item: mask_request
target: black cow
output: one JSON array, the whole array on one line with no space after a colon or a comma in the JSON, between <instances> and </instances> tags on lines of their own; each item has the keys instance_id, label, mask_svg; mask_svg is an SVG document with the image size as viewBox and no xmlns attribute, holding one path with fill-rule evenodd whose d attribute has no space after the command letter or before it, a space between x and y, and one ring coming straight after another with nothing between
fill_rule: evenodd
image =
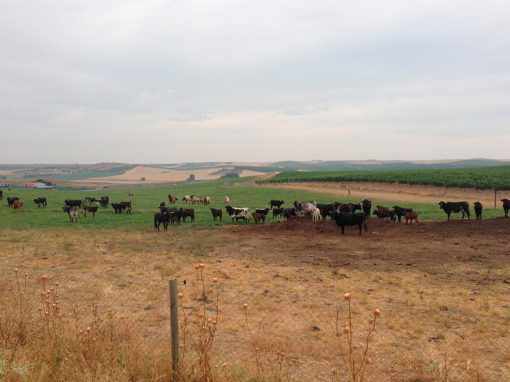
<instances>
[{"instance_id":1,"label":"black cow","mask_svg":"<svg viewBox=\"0 0 510 382\"><path fill-rule=\"evenodd\" d=\"M406 213L412 213L414 209L410 208L405 208L397 206L393 206L393 210L395 214L398 219L399 224L401 221L402 216L405 216Z\"/></svg>"},{"instance_id":2,"label":"black cow","mask_svg":"<svg viewBox=\"0 0 510 382\"><path fill-rule=\"evenodd\" d=\"M0 200L3 200L3 190L0 190Z\"/></svg>"},{"instance_id":3,"label":"black cow","mask_svg":"<svg viewBox=\"0 0 510 382\"><path fill-rule=\"evenodd\" d=\"M359 235L363 234L362 233L362 227L364 227L366 233L367 229L366 221L367 217L362 213L334 213L333 217L336 223L341 229L341 233L344 234L345 226L349 226L356 225L359 227Z\"/></svg>"},{"instance_id":4,"label":"black cow","mask_svg":"<svg viewBox=\"0 0 510 382\"><path fill-rule=\"evenodd\" d=\"M275 218L280 216L284 216L283 215L285 209L283 208L275 208L272 210L273 218Z\"/></svg>"},{"instance_id":5,"label":"black cow","mask_svg":"<svg viewBox=\"0 0 510 382\"><path fill-rule=\"evenodd\" d=\"M65 205L71 207L77 207L81 208L83 203L83 201L81 200L71 200L69 199L64 201Z\"/></svg>"},{"instance_id":6,"label":"black cow","mask_svg":"<svg viewBox=\"0 0 510 382\"><path fill-rule=\"evenodd\" d=\"M293 217L297 216L296 209L294 208L288 208L284 210L283 215L286 220L288 220Z\"/></svg>"},{"instance_id":7,"label":"black cow","mask_svg":"<svg viewBox=\"0 0 510 382\"><path fill-rule=\"evenodd\" d=\"M280 208L281 208L281 207L284 203L284 201L282 200L271 200L270 203L270 208L272 209L273 207Z\"/></svg>"},{"instance_id":8,"label":"black cow","mask_svg":"<svg viewBox=\"0 0 510 382\"><path fill-rule=\"evenodd\" d=\"M357 203L343 203L335 202L335 209L337 212L344 213L353 213L357 211L358 210L362 210L362 208L361 204Z\"/></svg>"},{"instance_id":9,"label":"black cow","mask_svg":"<svg viewBox=\"0 0 510 382\"><path fill-rule=\"evenodd\" d=\"M256 213L264 215L265 218L270 210L269 208L264 208L266 209L256 209L255 212Z\"/></svg>"},{"instance_id":10,"label":"black cow","mask_svg":"<svg viewBox=\"0 0 510 382\"><path fill-rule=\"evenodd\" d=\"M99 202L101 206L101 207L106 208L108 207L109 203L109 197L107 196L102 196L99 201Z\"/></svg>"},{"instance_id":11,"label":"black cow","mask_svg":"<svg viewBox=\"0 0 510 382\"><path fill-rule=\"evenodd\" d=\"M212 215L215 222L218 217L221 222L222 220L222 210L218 208L210 208Z\"/></svg>"},{"instance_id":12,"label":"black cow","mask_svg":"<svg viewBox=\"0 0 510 382\"><path fill-rule=\"evenodd\" d=\"M503 206L505 217L508 217L508 214L510 210L510 200L505 198L503 199L501 199L501 201L503 204Z\"/></svg>"},{"instance_id":13,"label":"black cow","mask_svg":"<svg viewBox=\"0 0 510 382\"><path fill-rule=\"evenodd\" d=\"M476 217L476 220L482 220L482 216L483 208L482 203L478 202L475 202L474 205L474 209Z\"/></svg>"},{"instance_id":14,"label":"black cow","mask_svg":"<svg viewBox=\"0 0 510 382\"><path fill-rule=\"evenodd\" d=\"M179 208L179 210L180 216L183 222L186 222L186 218L189 217L192 223L195 219L195 211L193 208L187 209Z\"/></svg>"},{"instance_id":15,"label":"black cow","mask_svg":"<svg viewBox=\"0 0 510 382\"><path fill-rule=\"evenodd\" d=\"M132 206L130 201L126 202L124 201L120 201L122 202L115 203L111 203L111 205L115 212L115 214L120 214L124 211L126 211L126 213L130 214L132 210Z\"/></svg>"},{"instance_id":16,"label":"black cow","mask_svg":"<svg viewBox=\"0 0 510 382\"><path fill-rule=\"evenodd\" d=\"M6 198L8 206L10 209L16 201L20 199L17 197L8 197Z\"/></svg>"},{"instance_id":17,"label":"black cow","mask_svg":"<svg viewBox=\"0 0 510 382\"><path fill-rule=\"evenodd\" d=\"M370 216L371 209L372 205L371 206L371 201L367 199L364 199L362 202L362 209L365 216Z\"/></svg>"},{"instance_id":18,"label":"black cow","mask_svg":"<svg viewBox=\"0 0 510 382\"><path fill-rule=\"evenodd\" d=\"M441 207L440 208L444 210L448 217L448 221L450 220L450 216L452 212L453 212L457 213L462 212L462 220L467 215L468 219L470 218L469 205L469 203L465 201L459 202L446 202L442 201L437 204Z\"/></svg>"},{"instance_id":19,"label":"black cow","mask_svg":"<svg viewBox=\"0 0 510 382\"><path fill-rule=\"evenodd\" d=\"M160 224L163 223L164 232L165 231L167 231L170 220L170 213L168 212L158 212L160 213L155 213L154 218L154 230L160 231Z\"/></svg>"},{"instance_id":20,"label":"black cow","mask_svg":"<svg viewBox=\"0 0 510 382\"><path fill-rule=\"evenodd\" d=\"M335 209L335 204L331 203L329 204L317 204L317 208L319 209L321 216L325 220L327 216L331 216Z\"/></svg>"},{"instance_id":21,"label":"black cow","mask_svg":"<svg viewBox=\"0 0 510 382\"><path fill-rule=\"evenodd\" d=\"M38 207L39 209L42 205L43 208L47 207L47 201L45 197L41 197L33 200L34 202Z\"/></svg>"},{"instance_id":22,"label":"black cow","mask_svg":"<svg viewBox=\"0 0 510 382\"><path fill-rule=\"evenodd\" d=\"M87 217L87 212L90 213L92 213L93 217L94 218L95 218L95 214L98 210L99 207L97 206L83 206L83 208L84 216Z\"/></svg>"}]
</instances>

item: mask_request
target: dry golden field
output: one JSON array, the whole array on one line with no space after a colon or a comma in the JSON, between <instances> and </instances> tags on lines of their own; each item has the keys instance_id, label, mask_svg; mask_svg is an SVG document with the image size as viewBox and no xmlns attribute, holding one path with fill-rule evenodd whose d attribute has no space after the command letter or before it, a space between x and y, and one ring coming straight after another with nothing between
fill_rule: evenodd
<instances>
[{"instance_id":1,"label":"dry golden field","mask_svg":"<svg viewBox=\"0 0 510 382\"><path fill-rule=\"evenodd\" d=\"M206 283L206 315L216 316L212 278L218 278L219 318L210 357L217 381L348 381L339 352L339 342L335 335L336 313L339 307L340 323L344 326L347 311L343 293L351 292L353 308L353 332L359 346L355 351L363 352L363 340L375 307L381 310L370 347L366 381L510 381L510 348L508 344L510 324L510 219L501 218L482 221L425 222L414 226L371 220L368 234L359 237L351 227L343 237L330 222L315 223L298 220L263 226L229 226L213 229L200 228L161 232L125 230L62 231L52 230L0 231L0 325L0 366L5 380L148 380L169 381L169 330L168 279L177 278L184 297L181 311L192 312L195 303L192 299L197 263L203 263ZM43 285L58 285L59 324L45 324L44 312L34 309L31 316L24 310L24 335L19 334L21 326L9 329L20 315L15 268L23 291L26 271L26 297L34 296L37 305ZM40 333L46 326L50 333L66 333L48 337L62 342L48 344ZM50 295L46 293L47 305L53 306ZM248 328L243 304L247 304Z\"/></svg>"}]
</instances>

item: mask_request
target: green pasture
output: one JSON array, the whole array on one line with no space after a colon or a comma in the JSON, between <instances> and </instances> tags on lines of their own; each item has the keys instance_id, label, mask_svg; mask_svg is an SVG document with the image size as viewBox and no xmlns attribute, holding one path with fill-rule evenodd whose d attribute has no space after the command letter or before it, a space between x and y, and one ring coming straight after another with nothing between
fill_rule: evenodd
<instances>
[{"instance_id":1,"label":"green pasture","mask_svg":"<svg viewBox=\"0 0 510 382\"><path fill-rule=\"evenodd\" d=\"M270 199L281 199L286 201L285 206L290 207L293 200L315 200L321 204L335 201L346 202L360 202L353 198L334 197L327 194L254 185L253 178L244 178L189 184L149 186L137 186L122 188L112 188L92 190L42 190L19 188L14 188L9 191L4 187L4 200L0 201L0 228L20 229L49 228L84 229L108 228L152 230L153 224L153 217L160 203L167 200L167 195L171 193L180 197L176 207L186 207L185 203L181 201L183 195L193 194L203 196L208 195L213 199L210 206L194 205L196 217L195 223L186 223L171 229L186 229L190 227L213 227L217 225L232 224L225 211L223 223L214 223L209 210L210 207L224 208L224 196L228 195L232 200L231 205L238 207L247 207L251 209L268 207ZM81 199L87 196L109 196L111 202L131 200L133 205L132 215L125 214L115 215L112 208L100 209L94 220L90 214L87 218L81 217L78 223L72 224L62 209L65 199ZM419 212L421 219L446 219L445 215L436 204L418 203L403 203L398 201L372 199L372 205L392 206L396 204L401 206L413 208ZM25 203L23 210L17 212L7 207L6 196L19 196ZM501 208L495 209L485 208L484 217L495 217L504 215ZM31 201L37 197L46 197L48 201L48 208L39 208ZM271 215L266 222L274 222ZM135 194L130 198L129 193Z\"/></svg>"}]
</instances>

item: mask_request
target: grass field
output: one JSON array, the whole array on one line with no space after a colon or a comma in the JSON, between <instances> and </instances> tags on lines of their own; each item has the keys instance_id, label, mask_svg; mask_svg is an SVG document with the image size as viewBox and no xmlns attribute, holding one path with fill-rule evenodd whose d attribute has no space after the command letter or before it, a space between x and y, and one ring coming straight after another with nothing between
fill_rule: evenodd
<instances>
[{"instance_id":1,"label":"grass field","mask_svg":"<svg viewBox=\"0 0 510 382\"><path fill-rule=\"evenodd\" d=\"M362 171L321 171L299 172L285 172L278 174L269 180L263 180L267 183L331 181L335 182L342 181L356 181L418 184L449 187L469 187L481 189L487 189L510 190L510 166L501 166L497 167L477 168L448 169L426 170L392 170L388 171L384 170Z\"/></svg>"},{"instance_id":2,"label":"grass field","mask_svg":"<svg viewBox=\"0 0 510 382\"><path fill-rule=\"evenodd\" d=\"M315 200L320 203L339 201L344 202L349 201L358 202L362 199L330 196L326 193L261 187L254 184L252 178L227 180L169 186L135 186L127 188L115 188L92 190L42 190L19 188L14 188L10 191L4 189L5 196L17 196L26 202L23 210L18 213L8 208L5 199L0 203L0 227L20 229L37 228L64 227L72 229L116 228L129 229L152 229L153 216L161 202L166 201L169 193L180 196L193 194L202 196L209 195L213 203L209 206L194 206L196 213L195 223L182 224L178 229L185 229L192 226L210 226L231 224L231 219L224 219L223 223L214 223L209 210L210 207L224 208L224 196L228 195L232 200L233 207L266 208L271 199L281 199L286 201L286 206L290 206L293 200ZM91 216L82 219L76 224L71 224L61 208L65 199L80 199L86 196L100 197L107 194L111 201L132 200L133 206L132 214L115 215L112 208L100 209L94 220ZM413 208L419 212L421 219L445 219L445 215L435 203L412 203L393 200L372 199L373 206L379 204L387 206L399 205ZM31 201L35 198L44 196L49 200L47 209L39 208ZM496 217L502 215L502 209L485 208L484 217ZM176 206L185 207L185 203L180 200ZM129 193L135 195L130 198ZM269 222L273 221L271 216Z\"/></svg>"}]
</instances>

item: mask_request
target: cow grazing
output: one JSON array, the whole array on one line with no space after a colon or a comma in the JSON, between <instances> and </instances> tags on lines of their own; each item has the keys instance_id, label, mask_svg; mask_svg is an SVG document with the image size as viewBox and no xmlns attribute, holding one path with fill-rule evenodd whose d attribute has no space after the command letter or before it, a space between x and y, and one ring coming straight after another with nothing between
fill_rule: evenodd
<instances>
[{"instance_id":1,"label":"cow grazing","mask_svg":"<svg viewBox=\"0 0 510 382\"><path fill-rule=\"evenodd\" d=\"M75 207L81 208L83 203L83 201L78 199L76 200L75 200L68 199L64 201L64 202L66 206Z\"/></svg>"},{"instance_id":2,"label":"cow grazing","mask_svg":"<svg viewBox=\"0 0 510 382\"><path fill-rule=\"evenodd\" d=\"M297 216L297 214L295 208L288 208L284 210L283 215L286 220L288 220L293 217Z\"/></svg>"},{"instance_id":3,"label":"cow grazing","mask_svg":"<svg viewBox=\"0 0 510 382\"><path fill-rule=\"evenodd\" d=\"M170 204L174 204L175 205L177 201L178 198L177 197L170 194L168 194L168 200Z\"/></svg>"},{"instance_id":4,"label":"cow grazing","mask_svg":"<svg viewBox=\"0 0 510 382\"><path fill-rule=\"evenodd\" d=\"M333 217L336 223L341 229L341 233L344 234L345 226L350 226L357 225L359 228L359 235L363 234L362 233L362 226L367 233L367 227L366 223L367 217L362 213L334 213Z\"/></svg>"},{"instance_id":5,"label":"cow grazing","mask_svg":"<svg viewBox=\"0 0 510 382\"><path fill-rule=\"evenodd\" d=\"M63 212L66 213L67 213L71 223L73 222L77 222L79 217L79 208L76 206L71 206L67 205L63 207Z\"/></svg>"},{"instance_id":6,"label":"cow grazing","mask_svg":"<svg viewBox=\"0 0 510 382\"><path fill-rule=\"evenodd\" d=\"M222 220L222 210L218 208L210 208L211 213L213 217L213 219L216 223L216 220L218 217L221 222Z\"/></svg>"},{"instance_id":7,"label":"cow grazing","mask_svg":"<svg viewBox=\"0 0 510 382\"><path fill-rule=\"evenodd\" d=\"M192 208L186 209L180 208L179 211L180 216L183 222L186 222L186 218L189 217L191 222L194 222L195 218L195 210Z\"/></svg>"},{"instance_id":8,"label":"cow grazing","mask_svg":"<svg viewBox=\"0 0 510 382\"><path fill-rule=\"evenodd\" d=\"M418 223L418 214L415 212L411 212L407 211L409 212L405 212L404 216L405 218L405 222L407 225L409 221L409 225L410 223L411 225L414 219L415 223Z\"/></svg>"},{"instance_id":9,"label":"cow grazing","mask_svg":"<svg viewBox=\"0 0 510 382\"><path fill-rule=\"evenodd\" d=\"M270 204L270 208L272 209L273 207L280 208L281 208L281 207L284 203L284 201L282 200L271 200L269 204Z\"/></svg>"},{"instance_id":10,"label":"cow grazing","mask_svg":"<svg viewBox=\"0 0 510 382\"><path fill-rule=\"evenodd\" d=\"M87 217L87 213L91 213L94 219L95 217L95 215L99 208L96 204L96 206L92 206L88 205L86 206L84 206L83 209L84 217Z\"/></svg>"},{"instance_id":11,"label":"cow grazing","mask_svg":"<svg viewBox=\"0 0 510 382\"><path fill-rule=\"evenodd\" d=\"M33 202L39 207L37 208L43 207L43 208L47 207L47 201L45 197L41 197L33 200Z\"/></svg>"},{"instance_id":12,"label":"cow grazing","mask_svg":"<svg viewBox=\"0 0 510 382\"><path fill-rule=\"evenodd\" d=\"M371 208L372 208L371 201L367 199L364 199L362 202L362 209L365 216L370 216Z\"/></svg>"},{"instance_id":13,"label":"cow grazing","mask_svg":"<svg viewBox=\"0 0 510 382\"><path fill-rule=\"evenodd\" d=\"M272 211L273 218L280 217L282 217L284 212L284 208L274 208Z\"/></svg>"},{"instance_id":14,"label":"cow grazing","mask_svg":"<svg viewBox=\"0 0 510 382\"><path fill-rule=\"evenodd\" d=\"M23 200L19 199L13 202L12 207L16 212L20 211L24 204Z\"/></svg>"},{"instance_id":15,"label":"cow grazing","mask_svg":"<svg viewBox=\"0 0 510 382\"><path fill-rule=\"evenodd\" d=\"M250 214L249 208L243 207L245 208L238 208L227 205L225 208L227 212L232 219L232 222L240 220L248 221L251 217L251 212Z\"/></svg>"},{"instance_id":16,"label":"cow grazing","mask_svg":"<svg viewBox=\"0 0 510 382\"><path fill-rule=\"evenodd\" d=\"M405 208L397 206L395 206L394 205L393 210L397 218L399 223L401 222L401 218L408 212L413 212L413 209L409 208Z\"/></svg>"},{"instance_id":17,"label":"cow grazing","mask_svg":"<svg viewBox=\"0 0 510 382\"><path fill-rule=\"evenodd\" d=\"M501 199L501 201L503 204L503 208L505 216L506 217L508 217L508 214L510 210L510 200L505 198L503 199Z\"/></svg>"},{"instance_id":18,"label":"cow grazing","mask_svg":"<svg viewBox=\"0 0 510 382\"><path fill-rule=\"evenodd\" d=\"M264 224L265 222L266 215L261 213L255 212L253 215L254 220L255 224Z\"/></svg>"},{"instance_id":19,"label":"cow grazing","mask_svg":"<svg viewBox=\"0 0 510 382\"><path fill-rule=\"evenodd\" d=\"M437 204L441 207L440 208L444 210L448 217L448 221L450 220L450 216L452 212L458 213L461 212L462 214L462 221L467 214L467 216L468 220L470 218L469 205L469 203L465 201L459 202L446 202L442 201Z\"/></svg>"},{"instance_id":20,"label":"cow grazing","mask_svg":"<svg viewBox=\"0 0 510 382\"><path fill-rule=\"evenodd\" d=\"M8 197L6 198L8 206L10 209L16 201L20 199L17 197Z\"/></svg>"},{"instance_id":21,"label":"cow grazing","mask_svg":"<svg viewBox=\"0 0 510 382\"><path fill-rule=\"evenodd\" d=\"M476 220L482 220L483 204L479 202L475 202L474 205L474 209L476 217Z\"/></svg>"},{"instance_id":22,"label":"cow grazing","mask_svg":"<svg viewBox=\"0 0 510 382\"><path fill-rule=\"evenodd\" d=\"M158 212L160 213L155 213L154 218L154 230L160 231L160 226L162 222L164 230L165 231L167 231L170 220L170 213L168 212Z\"/></svg>"}]
</instances>

